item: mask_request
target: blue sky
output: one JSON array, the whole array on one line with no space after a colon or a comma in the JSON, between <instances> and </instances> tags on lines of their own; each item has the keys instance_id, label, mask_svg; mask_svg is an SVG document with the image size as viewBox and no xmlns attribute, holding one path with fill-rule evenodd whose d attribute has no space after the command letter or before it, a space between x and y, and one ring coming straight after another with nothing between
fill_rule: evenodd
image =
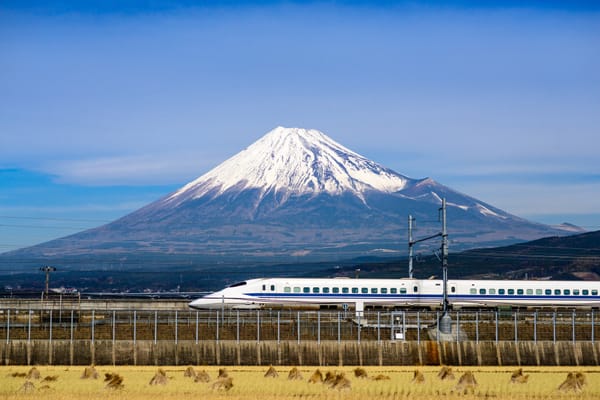
<instances>
[{"instance_id":1,"label":"blue sky","mask_svg":"<svg viewBox=\"0 0 600 400\"><path fill-rule=\"evenodd\" d=\"M596 2L499 2L304 2L81 1L0 1L0 252L26 246L111 221L164 195L209 170L278 125L317 128L344 145L409 177L428 177L520 216L546 223L573 222L593 231L600 227L600 9Z\"/></svg>"}]
</instances>

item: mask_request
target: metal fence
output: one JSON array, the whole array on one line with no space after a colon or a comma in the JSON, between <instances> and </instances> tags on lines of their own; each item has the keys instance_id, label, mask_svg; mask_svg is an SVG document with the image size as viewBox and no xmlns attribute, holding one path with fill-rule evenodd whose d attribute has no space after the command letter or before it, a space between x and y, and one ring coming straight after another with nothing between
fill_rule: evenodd
<instances>
[{"instance_id":1,"label":"metal fence","mask_svg":"<svg viewBox=\"0 0 600 400\"><path fill-rule=\"evenodd\" d=\"M90 340L135 341L139 340L166 341L219 341L223 340L244 341L314 341L376 341L399 340L419 342L449 340L447 336L441 337L436 325L442 313L434 311L366 311L361 319L349 311L249 310L177 311L153 310L125 310L35 309L0 309L0 339L9 342L13 340ZM589 311L450 311L453 334L450 340L461 341L574 341L596 341L598 312Z\"/></svg>"}]
</instances>

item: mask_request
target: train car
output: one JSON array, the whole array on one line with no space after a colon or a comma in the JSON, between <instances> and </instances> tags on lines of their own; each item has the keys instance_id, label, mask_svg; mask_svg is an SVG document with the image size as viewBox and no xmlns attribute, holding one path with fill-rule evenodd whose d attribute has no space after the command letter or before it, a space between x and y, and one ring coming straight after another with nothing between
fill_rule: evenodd
<instances>
[{"instance_id":1,"label":"train car","mask_svg":"<svg viewBox=\"0 0 600 400\"><path fill-rule=\"evenodd\" d=\"M258 278L236 283L226 288L193 301L188 306L197 309L225 308L250 309L270 307L303 306L338 307L347 306L356 310L357 315L363 312L365 308L379 306L441 309L443 300L443 280L402 279L296 278ZM473 307L480 308L495 308L503 306L538 308L568 307L573 308L598 308L600 304L600 282L594 281L509 280L448 280L447 294L450 306L457 308Z\"/></svg>"}]
</instances>

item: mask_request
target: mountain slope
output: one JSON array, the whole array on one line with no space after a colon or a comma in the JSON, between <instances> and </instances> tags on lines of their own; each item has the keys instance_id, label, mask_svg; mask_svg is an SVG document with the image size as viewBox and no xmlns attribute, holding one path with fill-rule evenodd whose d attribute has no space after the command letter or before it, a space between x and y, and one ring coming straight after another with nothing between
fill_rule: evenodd
<instances>
[{"instance_id":1,"label":"mountain slope","mask_svg":"<svg viewBox=\"0 0 600 400\"><path fill-rule=\"evenodd\" d=\"M203 255L212 260L237 259L245 257L286 259L301 257L308 259L337 259L372 253L405 251L406 245L406 223L409 213L417 218L418 230L414 233L423 235L440 230L436 220L442 196L448 201L448 226L452 246L456 249L524 240L564 233L560 230L527 221L429 179L411 179L367 159L337 143L319 131L278 127L245 149L202 176L163 198L112 223L74 235L11 253L35 257L82 255L181 254Z\"/></svg>"}]
</instances>

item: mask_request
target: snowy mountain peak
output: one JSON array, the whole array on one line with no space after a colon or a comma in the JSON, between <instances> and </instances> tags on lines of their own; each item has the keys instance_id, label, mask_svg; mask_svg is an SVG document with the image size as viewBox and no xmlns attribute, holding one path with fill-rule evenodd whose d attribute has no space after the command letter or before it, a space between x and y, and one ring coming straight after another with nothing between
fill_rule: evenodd
<instances>
[{"instance_id":1,"label":"snowy mountain peak","mask_svg":"<svg viewBox=\"0 0 600 400\"><path fill-rule=\"evenodd\" d=\"M235 155L201 177L186 185L169 197L167 201L181 201L200 197L209 194L216 196L230 190L258 189L263 193L276 192L286 197L293 194L314 194L326 193L337 195L350 191L361 198L364 192L374 190L390 193L398 191L405 187L410 180L348 149L317 130L311 129L277 127L244 150Z\"/></svg>"}]
</instances>

